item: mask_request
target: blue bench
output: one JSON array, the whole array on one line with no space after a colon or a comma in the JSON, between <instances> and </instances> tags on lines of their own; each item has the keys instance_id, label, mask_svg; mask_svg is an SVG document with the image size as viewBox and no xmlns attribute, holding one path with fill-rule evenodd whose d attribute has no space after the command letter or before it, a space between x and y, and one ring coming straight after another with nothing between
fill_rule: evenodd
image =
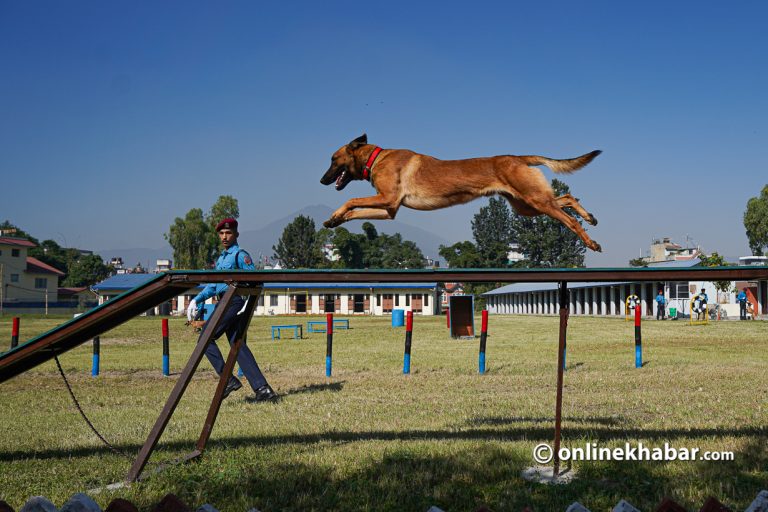
<instances>
[{"instance_id":1,"label":"blue bench","mask_svg":"<svg viewBox=\"0 0 768 512\"><path fill-rule=\"evenodd\" d=\"M271 334L272 340L281 339L281 330L286 329L294 329L294 339L299 339L303 338L303 326L300 324L287 324L285 325L271 325Z\"/></svg>"},{"instance_id":2,"label":"blue bench","mask_svg":"<svg viewBox=\"0 0 768 512\"><path fill-rule=\"evenodd\" d=\"M308 321L308 332L326 332L327 321ZM349 329L349 319L334 319L333 322L334 329Z\"/></svg>"}]
</instances>

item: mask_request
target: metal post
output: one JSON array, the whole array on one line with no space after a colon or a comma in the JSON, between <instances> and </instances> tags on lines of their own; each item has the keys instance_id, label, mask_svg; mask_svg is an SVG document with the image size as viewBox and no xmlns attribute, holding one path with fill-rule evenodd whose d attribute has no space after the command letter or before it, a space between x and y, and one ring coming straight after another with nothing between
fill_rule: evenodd
<instances>
[{"instance_id":1,"label":"metal post","mask_svg":"<svg viewBox=\"0 0 768 512\"><path fill-rule=\"evenodd\" d=\"M326 316L327 326L326 333L327 331L327 338L326 361L326 377L331 377L332 373L332 356L333 334L333 314L329 312Z\"/></svg>"},{"instance_id":2,"label":"metal post","mask_svg":"<svg viewBox=\"0 0 768 512\"><path fill-rule=\"evenodd\" d=\"M560 319L559 337L557 387L555 421L555 434L553 454L553 476L558 476L560 463L559 453L561 438L562 400L566 341L566 335L569 312L568 305L568 290L566 281L561 281L559 287Z\"/></svg>"},{"instance_id":3,"label":"metal post","mask_svg":"<svg viewBox=\"0 0 768 512\"><path fill-rule=\"evenodd\" d=\"M639 304L635 309L635 368L642 368L642 349L641 326L641 309Z\"/></svg>"},{"instance_id":4,"label":"metal post","mask_svg":"<svg viewBox=\"0 0 768 512\"><path fill-rule=\"evenodd\" d=\"M413 311L407 311L406 318L406 325L405 344L404 355L403 374L409 375L410 373L411 347L412 343L413 315Z\"/></svg>"},{"instance_id":5,"label":"metal post","mask_svg":"<svg viewBox=\"0 0 768 512\"><path fill-rule=\"evenodd\" d=\"M168 319L164 318L161 323L162 325L162 337L163 347L162 368L163 376L169 376L169 330Z\"/></svg>"},{"instance_id":6,"label":"metal post","mask_svg":"<svg viewBox=\"0 0 768 512\"><path fill-rule=\"evenodd\" d=\"M19 317L13 317L12 324L11 350L12 349L18 346L19 334L19 324L20 320Z\"/></svg>"},{"instance_id":7,"label":"metal post","mask_svg":"<svg viewBox=\"0 0 768 512\"><path fill-rule=\"evenodd\" d=\"M485 374L486 350L486 346L488 323L488 310L482 310L481 334L480 338L479 359L479 374Z\"/></svg>"},{"instance_id":8,"label":"metal post","mask_svg":"<svg viewBox=\"0 0 768 512\"><path fill-rule=\"evenodd\" d=\"M92 377L98 376L100 372L100 336L93 337L93 344L92 367Z\"/></svg>"}]
</instances>

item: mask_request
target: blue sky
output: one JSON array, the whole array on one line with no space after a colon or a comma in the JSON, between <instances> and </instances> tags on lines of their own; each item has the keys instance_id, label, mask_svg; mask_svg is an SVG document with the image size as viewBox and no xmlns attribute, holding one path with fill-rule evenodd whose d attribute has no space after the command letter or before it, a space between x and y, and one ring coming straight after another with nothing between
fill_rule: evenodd
<instances>
[{"instance_id":1,"label":"blue sky","mask_svg":"<svg viewBox=\"0 0 768 512\"><path fill-rule=\"evenodd\" d=\"M313 203L336 207L349 198L371 194L368 184L352 183L341 193L318 183L335 149L365 131L371 142L386 148L407 148L443 159L509 154L538 154L555 158L574 157L597 148L605 152L588 167L563 179L601 223L588 231L605 252L587 257L590 266L620 266L647 249L652 238L667 236L684 243L686 235L705 249L734 257L750 253L741 219L747 202L768 182L764 153L768 136L767 4L763 2L390 2L375 4L356 2L0 2L0 220L8 219L40 238L88 249L161 247L172 220L196 206L207 210L222 193L239 199L243 227L254 229ZM452 242L471 238L471 218L486 201L434 212L399 211L398 220L430 230Z\"/></svg>"}]
</instances>

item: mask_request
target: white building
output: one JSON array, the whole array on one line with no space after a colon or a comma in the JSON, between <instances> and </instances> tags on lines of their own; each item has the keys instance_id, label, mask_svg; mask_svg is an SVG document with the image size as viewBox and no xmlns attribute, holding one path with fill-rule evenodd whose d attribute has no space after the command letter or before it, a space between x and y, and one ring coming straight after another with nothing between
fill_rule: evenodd
<instances>
[{"instance_id":1,"label":"white building","mask_svg":"<svg viewBox=\"0 0 768 512\"><path fill-rule=\"evenodd\" d=\"M259 299L254 315L297 315L320 314L330 312L343 315L390 315L393 309L401 309L423 315L433 315L439 312L436 283L330 283L297 283L289 284L266 283ZM121 274L110 277L91 288L99 295L99 305L158 276L154 274ZM191 300L201 291L202 287L197 287L173 299L165 305L154 308L151 314L171 314L184 315Z\"/></svg>"},{"instance_id":2,"label":"white building","mask_svg":"<svg viewBox=\"0 0 768 512\"><path fill-rule=\"evenodd\" d=\"M640 298L641 315L655 316L657 308L655 300L658 290L663 289L668 302L667 311L672 308L683 314L689 314L689 301L703 289L707 295L709 304L733 304L735 300L735 292L719 293L712 282L698 281L669 281L665 282L607 282L569 283L569 310L570 315L621 316L625 314L625 302L627 297L633 294ZM515 283L482 294L484 295L489 312L498 314L555 315L559 313L558 292L557 283ZM732 288L748 287L756 304L759 316L768 314L768 281L757 281L748 283L736 282ZM682 260L656 263L648 266L656 268L683 268L699 265L699 260Z\"/></svg>"}]
</instances>

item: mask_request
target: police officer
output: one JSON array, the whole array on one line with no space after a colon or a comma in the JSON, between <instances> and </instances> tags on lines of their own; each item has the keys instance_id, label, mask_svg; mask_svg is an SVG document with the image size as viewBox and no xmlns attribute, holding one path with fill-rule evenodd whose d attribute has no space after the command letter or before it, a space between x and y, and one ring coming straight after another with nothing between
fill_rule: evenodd
<instances>
[{"instance_id":1,"label":"police officer","mask_svg":"<svg viewBox=\"0 0 768 512\"><path fill-rule=\"evenodd\" d=\"M222 246L223 250L216 263L216 270L240 269L253 270L254 265L250 255L239 247L237 240L239 234L237 230L238 224L234 218L226 218L216 225L216 231ZM215 340L225 333L231 345L237 337L240 320L239 314L245 305L245 299L239 295L235 295L224 312L223 318L213 335L212 341L208 346L205 354L219 376L223 372L225 362ZM275 400L278 396L267 382L248 346L243 341L237 357L237 361L255 394L247 400L251 402ZM191 302L187 310L189 320L194 317L198 308L209 298L216 296L220 298L228 288L223 282L216 284L208 284ZM241 388L243 384L235 377L231 375L223 395L224 399L232 392ZM253 296L250 300L257 300Z\"/></svg>"},{"instance_id":2,"label":"police officer","mask_svg":"<svg viewBox=\"0 0 768 512\"><path fill-rule=\"evenodd\" d=\"M746 293L747 289L746 287L741 291L739 292L736 298L737 302L739 302L740 308L740 320L747 320L747 295Z\"/></svg>"},{"instance_id":3,"label":"police officer","mask_svg":"<svg viewBox=\"0 0 768 512\"><path fill-rule=\"evenodd\" d=\"M666 300L664 294L664 290L660 289L655 299L657 303L657 311L656 320L665 320L665 310Z\"/></svg>"}]
</instances>

